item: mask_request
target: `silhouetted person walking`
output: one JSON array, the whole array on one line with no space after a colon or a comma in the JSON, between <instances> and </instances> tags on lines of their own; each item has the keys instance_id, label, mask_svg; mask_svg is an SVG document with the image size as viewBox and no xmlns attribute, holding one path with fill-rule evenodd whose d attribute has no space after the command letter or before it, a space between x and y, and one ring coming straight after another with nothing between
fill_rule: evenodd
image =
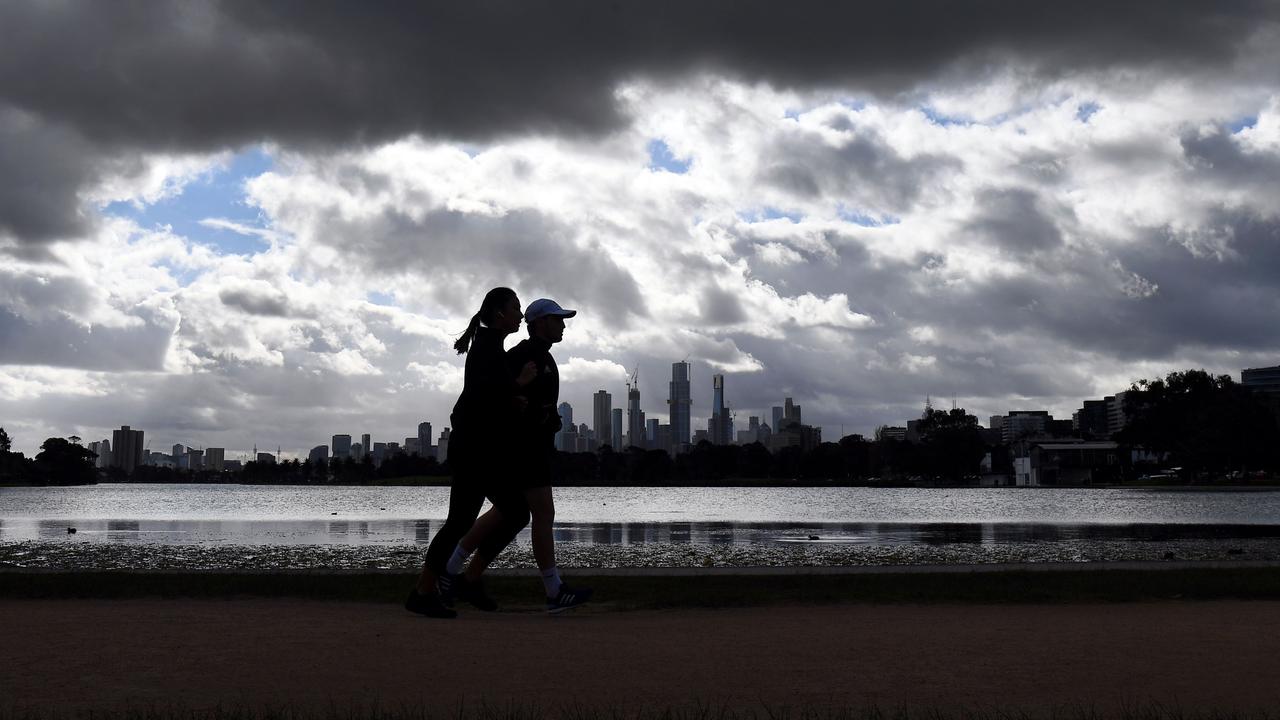
<instances>
[{"instance_id":1,"label":"silhouetted person walking","mask_svg":"<svg viewBox=\"0 0 1280 720\"><path fill-rule=\"evenodd\" d=\"M545 298L533 301L524 312L529 336L506 353L509 373L532 364L537 368L537 377L523 389L529 403L516 414L513 449L516 460L509 482L511 487L522 492L532 516L532 542L534 555L542 576L549 612L556 613L581 605L591 597L592 589L584 587L570 587L561 580L555 557L553 527L555 512L552 488L552 462L555 451L554 436L563 423L557 411L559 383L557 365L550 352L551 345L562 341L566 319L576 315L576 311L564 309L554 301ZM500 537L509 531L509 523L499 521L498 515L505 511L496 507L479 520L468 537L469 542L483 542L487 548L494 544L489 538Z\"/></svg>"},{"instance_id":2,"label":"silhouetted person walking","mask_svg":"<svg viewBox=\"0 0 1280 720\"><path fill-rule=\"evenodd\" d=\"M528 404L521 390L537 376L533 363L523 364L514 375L508 365L503 349L503 338L519 329L521 320L520 301L513 290L499 286L489 291L467 329L454 346L459 353L467 353L463 389L451 415L450 465L453 470L448 515L444 524L431 541L417 586L411 591L404 605L408 610L432 617L453 618L456 614L441 595L452 596L470 551L476 551L482 570L529 521L529 511L523 495L509 484L511 454L492 446L513 436L518 413ZM469 546L461 542L471 528L487 496L496 510L494 528L478 544Z\"/></svg>"}]
</instances>

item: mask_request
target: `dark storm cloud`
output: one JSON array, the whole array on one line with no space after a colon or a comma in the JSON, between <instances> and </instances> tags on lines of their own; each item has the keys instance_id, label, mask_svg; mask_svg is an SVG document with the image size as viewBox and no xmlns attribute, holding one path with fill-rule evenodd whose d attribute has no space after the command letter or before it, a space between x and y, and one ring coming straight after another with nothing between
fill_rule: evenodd
<instances>
[{"instance_id":1,"label":"dark storm cloud","mask_svg":"<svg viewBox=\"0 0 1280 720\"><path fill-rule=\"evenodd\" d=\"M373 219L345 220L335 212L324 221L325 234L317 239L344 248L347 238L361 238L361 250L352 256L371 270L393 276L409 270L432 281L433 300L469 317L484 294L493 285L511 285L526 303L540 295L553 295L558 299L606 315L623 327L633 318L648 316L642 292L632 275L616 264L601 247L575 243L572 229L534 210L518 210L496 217L436 209L418 220L390 210Z\"/></svg>"},{"instance_id":2,"label":"dark storm cloud","mask_svg":"<svg viewBox=\"0 0 1280 720\"><path fill-rule=\"evenodd\" d=\"M785 136L769 148L761 162L763 182L810 200L823 196L843 198L844 202L854 204L859 211L878 213L903 213L911 208L922 187L940 173L961 170L961 163L954 158L923 154L909 159L901 156L874 132L864 131L840 147L832 148L812 133L796 133Z\"/></svg>"},{"instance_id":3,"label":"dark storm cloud","mask_svg":"<svg viewBox=\"0 0 1280 720\"><path fill-rule=\"evenodd\" d=\"M39 136L31 136L0 163L7 176L24 166L39 181L18 192L10 181L0 195L0 232L24 241L41 241L78 230L76 193L88 183L96 158L120 158L147 151L211 151L269 140L295 146L375 142L415 132L472 140L530 132L603 133L623 123L614 93L617 84L630 78L673 79L700 69L791 88L834 87L881 94L907 91L941 75L985 72L994 62L1014 60L1023 71L1050 75L1119 65L1207 73L1233 62L1247 37L1277 19L1277 4L1258 0L1047 4L1000 0L971 5L938 0L864 4L803 0L782 6L768 1L605 3L588 0L551 4L507 2L382 4L323 1L271 2L0 3L0 113L25 112L73 140L93 146L81 164ZM775 176L801 188L810 181L794 167L779 166Z\"/></svg>"},{"instance_id":4,"label":"dark storm cloud","mask_svg":"<svg viewBox=\"0 0 1280 720\"><path fill-rule=\"evenodd\" d=\"M37 365L111 371L161 370L174 328L174 322L142 313L144 323L123 327L86 326L67 316L56 316L33 321L0 307L0 364Z\"/></svg>"},{"instance_id":5,"label":"dark storm cloud","mask_svg":"<svg viewBox=\"0 0 1280 720\"><path fill-rule=\"evenodd\" d=\"M977 210L975 219L967 223L966 229L1006 251L1017 254L1051 250L1062 244L1062 235L1054 221L1042 210L1036 193L1028 190L1015 188L991 188L981 191L975 199Z\"/></svg>"}]
</instances>

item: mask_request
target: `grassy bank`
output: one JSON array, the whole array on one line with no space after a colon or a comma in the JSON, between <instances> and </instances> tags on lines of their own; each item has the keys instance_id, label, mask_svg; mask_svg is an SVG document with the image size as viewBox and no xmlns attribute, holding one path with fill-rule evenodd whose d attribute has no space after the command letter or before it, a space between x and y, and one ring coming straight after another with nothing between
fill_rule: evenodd
<instances>
[{"instance_id":1,"label":"grassy bank","mask_svg":"<svg viewBox=\"0 0 1280 720\"><path fill-rule=\"evenodd\" d=\"M975 573L794 574L788 575L624 576L569 572L571 581L595 587L601 609L707 608L799 604L864 603L1036 603L1125 602L1176 599L1280 599L1280 567L1184 568L1137 570L1104 569L1063 572L1002 571ZM416 575L396 573L222 572L134 572L130 571L42 572L0 571L0 597L33 599L166 597L181 598L285 597L400 603ZM497 576L487 579L489 592L506 608L536 608L540 586L532 571L528 576Z\"/></svg>"}]
</instances>

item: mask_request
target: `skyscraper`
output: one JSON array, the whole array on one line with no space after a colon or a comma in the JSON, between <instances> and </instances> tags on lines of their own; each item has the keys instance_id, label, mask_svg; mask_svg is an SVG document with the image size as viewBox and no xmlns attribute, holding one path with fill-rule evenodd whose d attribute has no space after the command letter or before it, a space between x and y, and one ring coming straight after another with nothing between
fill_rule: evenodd
<instances>
[{"instance_id":1,"label":"skyscraper","mask_svg":"<svg viewBox=\"0 0 1280 720\"><path fill-rule=\"evenodd\" d=\"M629 388L628 393L628 414L627 418L628 426L628 436L626 441L628 445L640 448L645 447L645 425L644 414L640 406L640 392L637 385Z\"/></svg>"},{"instance_id":2,"label":"skyscraper","mask_svg":"<svg viewBox=\"0 0 1280 720\"><path fill-rule=\"evenodd\" d=\"M708 424L708 431L710 442L717 445L727 445L732 443L731 435L732 431L724 398L724 376L716 373L713 377L713 388L712 415Z\"/></svg>"},{"instance_id":3,"label":"skyscraper","mask_svg":"<svg viewBox=\"0 0 1280 720\"><path fill-rule=\"evenodd\" d=\"M657 447L657 437L659 422L656 418L646 419L645 445L644 447L648 449L653 449Z\"/></svg>"},{"instance_id":4,"label":"skyscraper","mask_svg":"<svg viewBox=\"0 0 1280 720\"><path fill-rule=\"evenodd\" d=\"M119 467L127 473L132 473L135 468L143 464L144 438L144 431L131 429L128 425L123 425L120 430L113 430L112 444L114 451L112 455L114 466Z\"/></svg>"},{"instance_id":5,"label":"skyscraper","mask_svg":"<svg viewBox=\"0 0 1280 720\"><path fill-rule=\"evenodd\" d=\"M342 459L346 458L350 456L352 437L348 434L336 434L331 437L332 457Z\"/></svg>"},{"instance_id":6,"label":"skyscraper","mask_svg":"<svg viewBox=\"0 0 1280 720\"><path fill-rule=\"evenodd\" d=\"M433 437L432 432L432 426L430 422L425 421L418 424L418 452L421 457L427 457L431 455L431 449Z\"/></svg>"},{"instance_id":7,"label":"skyscraper","mask_svg":"<svg viewBox=\"0 0 1280 720\"><path fill-rule=\"evenodd\" d=\"M611 415L611 433L610 443L613 448L618 451L623 450L623 429L624 425L622 408L613 408Z\"/></svg>"},{"instance_id":8,"label":"skyscraper","mask_svg":"<svg viewBox=\"0 0 1280 720\"><path fill-rule=\"evenodd\" d=\"M372 445L371 442L371 436L368 432L361 435L361 440L360 444L361 448L361 457L371 454Z\"/></svg>"},{"instance_id":9,"label":"skyscraper","mask_svg":"<svg viewBox=\"0 0 1280 720\"><path fill-rule=\"evenodd\" d=\"M598 446L610 442L612 435L611 427L612 415L612 409L611 394L602 389L593 394L593 428Z\"/></svg>"},{"instance_id":10,"label":"skyscraper","mask_svg":"<svg viewBox=\"0 0 1280 720\"><path fill-rule=\"evenodd\" d=\"M437 450L437 458L440 463L446 462L448 457L448 447L451 433L450 428L444 428L441 433L438 441Z\"/></svg>"},{"instance_id":11,"label":"skyscraper","mask_svg":"<svg viewBox=\"0 0 1280 720\"><path fill-rule=\"evenodd\" d=\"M555 436L555 445L557 449L566 452L575 452L574 447L571 447L566 437L566 433L571 433L576 437L576 427L573 421L573 407L567 402L561 402L557 407L557 411L561 418L561 431L557 432Z\"/></svg>"},{"instance_id":12,"label":"skyscraper","mask_svg":"<svg viewBox=\"0 0 1280 720\"><path fill-rule=\"evenodd\" d=\"M669 387L668 404L673 448L675 452L682 452L691 440L691 397L690 364L682 361L672 364L672 377Z\"/></svg>"},{"instance_id":13,"label":"skyscraper","mask_svg":"<svg viewBox=\"0 0 1280 720\"><path fill-rule=\"evenodd\" d=\"M773 406L771 409L771 430L775 431L775 432L781 429L784 416L784 408L780 406Z\"/></svg>"}]
</instances>

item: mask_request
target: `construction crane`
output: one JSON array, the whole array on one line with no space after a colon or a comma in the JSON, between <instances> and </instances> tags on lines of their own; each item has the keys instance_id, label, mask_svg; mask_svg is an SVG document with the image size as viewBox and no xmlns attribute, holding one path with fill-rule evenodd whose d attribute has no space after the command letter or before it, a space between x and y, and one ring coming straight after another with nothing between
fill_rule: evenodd
<instances>
[{"instance_id":1,"label":"construction crane","mask_svg":"<svg viewBox=\"0 0 1280 720\"><path fill-rule=\"evenodd\" d=\"M638 364L629 376L626 384L629 395L634 388L638 393Z\"/></svg>"}]
</instances>

